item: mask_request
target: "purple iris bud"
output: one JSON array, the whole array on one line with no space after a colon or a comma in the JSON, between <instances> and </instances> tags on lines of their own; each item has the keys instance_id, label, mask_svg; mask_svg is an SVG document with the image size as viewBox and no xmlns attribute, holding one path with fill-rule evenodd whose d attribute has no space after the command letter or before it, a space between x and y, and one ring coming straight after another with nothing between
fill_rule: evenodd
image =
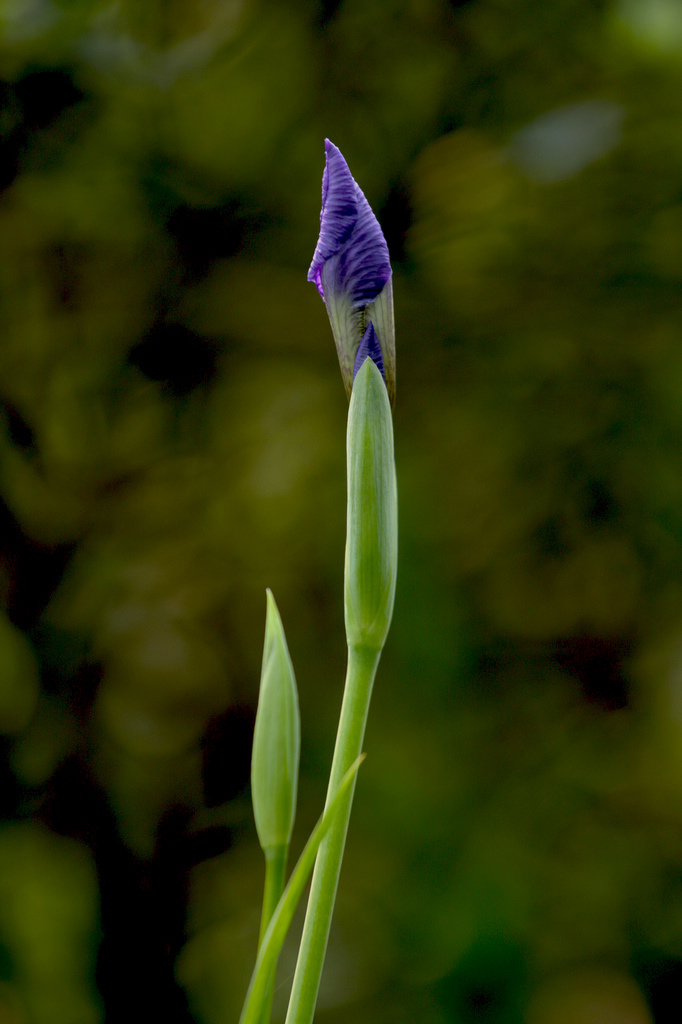
<instances>
[{"instance_id":1,"label":"purple iris bud","mask_svg":"<svg viewBox=\"0 0 682 1024\"><path fill-rule=\"evenodd\" d=\"M392 403L395 395L395 344L391 269L387 245L379 224L364 195L354 180L342 154L330 141L325 140L326 161L322 185L322 203L320 233L307 279L315 283L326 305L336 345L345 387L349 397L355 374L367 355L380 367ZM361 345L369 348L358 362Z\"/></svg>"},{"instance_id":2,"label":"purple iris bud","mask_svg":"<svg viewBox=\"0 0 682 1024\"><path fill-rule=\"evenodd\" d=\"M370 323L365 332L358 348L355 360L353 374L353 381L366 358L370 358L376 365L385 381L385 377L384 364L382 352L372 323Z\"/></svg>"}]
</instances>

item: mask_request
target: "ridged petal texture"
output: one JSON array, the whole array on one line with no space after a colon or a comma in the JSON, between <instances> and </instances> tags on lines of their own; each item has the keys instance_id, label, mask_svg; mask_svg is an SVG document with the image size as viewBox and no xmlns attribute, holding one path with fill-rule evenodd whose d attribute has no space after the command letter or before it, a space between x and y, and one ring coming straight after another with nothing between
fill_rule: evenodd
<instances>
[{"instance_id":1,"label":"ridged petal texture","mask_svg":"<svg viewBox=\"0 0 682 1024\"><path fill-rule=\"evenodd\" d=\"M374 323L376 337L368 354L374 359L378 349L383 358L380 367L393 402L395 375L395 348L393 331L392 291L390 284L392 274L387 245L380 226L366 198L354 180L342 154L334 144L325 140L326 160L322 185L322 203L320 233L307 279L315 284L326 304L336 344L346 391L349 396L356 367L356 355L370 324Z\"/></svg>"},{"instance_id":2,"label":"ridged petal texture","mask_svg":"<svg viewBox=\"0 0 682 1024\"><path fill-rule=\"evenodd\" d=\"M343 155L334 144L325 140L326 163L323 175L321 222L320 233L307 280L315 282L323 298L325 293L321 278L322 268L327 261L336 257L335 285L348 295L353 307L357 309L364 308L375 299L391 275L389 253L381 228L366 198L352 176Z\"/></svg>"}]
</instances>

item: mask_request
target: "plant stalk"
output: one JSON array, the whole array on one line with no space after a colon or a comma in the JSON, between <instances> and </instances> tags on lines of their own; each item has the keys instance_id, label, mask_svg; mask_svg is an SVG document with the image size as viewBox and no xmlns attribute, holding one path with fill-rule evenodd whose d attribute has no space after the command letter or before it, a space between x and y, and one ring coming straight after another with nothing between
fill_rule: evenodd
<instances>
[{"instance_id":1,"label":"plant stalk","mask_svg":"<svg viewBox=\"0 0 682 1024\"><path fill-rule=\"evenodd\" d=\"M266 868L258 947L260 949L269 924L284 890L288 852L288 846L281 845L268 848L265 852L265 858ZM269 980L267 993L260 1024L269 1024L271 1016L272 1004L274 994L275 968Z\"/></svg>"},{"instance_id":2,"label":"plant stalk","mask_svg":"<svg viewBox=\"0 0 682 1024\"><path fill-rule=\"evenodd\" d=\"M355 786L355 778L340 806L337 818L320 846L316 861L287 1016L285 1024L312 1024L332 918ZM382 649L349 645L347 675L325 807L332 800L344 775L361 752L373 684Z\"/></svg>"}]
</instances>

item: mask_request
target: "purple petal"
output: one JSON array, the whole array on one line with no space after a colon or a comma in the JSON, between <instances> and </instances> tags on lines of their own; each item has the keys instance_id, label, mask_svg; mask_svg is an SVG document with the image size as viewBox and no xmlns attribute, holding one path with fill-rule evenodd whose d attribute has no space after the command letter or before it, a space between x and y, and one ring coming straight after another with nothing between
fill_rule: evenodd
<instances>
[{"instance_id":1,"label":"purple petal","mask_svg":"<svg viewBox=\"0 0 682 1024\"><path fill-rule=\"evenodd\" d=\"M344 158L336 146L325 140L326 162L323 178L321 224L320 233L308 276L308 281L313 281L324 299L321 277L323 265L334 257L334 287L345 294L354 309L362 309L375 299L391 276L391 270L388 249L379 224L364 195L353 179Z\"/></svg>"},{"instance_id":2,"label":"purple petal","mask_svg":"<svg viewBox=\"0 0 682 1024\"><path fill-rule=\"evenodd\" d=\"M361 190L355 185L358 208L358 216L350 239L339 251L338 284L349 296L354 308L363 308L375 299L391 276L391 269L388 250L381 228L370 206Z\"/></svg>"},{"instance_id":3,"label":"purple petal","mask_svg":"<svg viewBox=\"0 0 682 1024\"><path fill-rule=\"evenodd\" d=\"M370 357L376 365L385 381L385 375L383 357L382 351L372 323L370 322L364 333L356 354L353 373L353 382L366 358Z\"/></svg>"},{"instance_id":4,"label":"purple petal","mask_svg":"<svg viewBox=\"0 0 682 1024\"><path fill-rule=\"evenodd\" d=\"M325 140L326 161L323 174L322 191L322 206L320 218L320 233L307 279L315 282L319 292L324 297L320 279L322 267L326 261L336 254L350 236L358 218L358 203L356 193L356 186L345 160L340 151L329 140Z\"/></svg>"}]
</instances>

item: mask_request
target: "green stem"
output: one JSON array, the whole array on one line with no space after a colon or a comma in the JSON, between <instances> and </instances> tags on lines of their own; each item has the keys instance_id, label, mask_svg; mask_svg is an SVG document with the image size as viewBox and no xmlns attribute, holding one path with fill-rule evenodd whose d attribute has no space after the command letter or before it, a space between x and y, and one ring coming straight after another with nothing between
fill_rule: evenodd
<instances>
[{"instance_id":1,"label":"green stem","mask_svg":"<svg viewBox=\"0 0 682 1024\"><path fill-rule=\"evenodd\" d=\"M326 950L350 816L355 784L354 780L340 806L337 818L320 846L314 870L307 910L287 1016L285 1024L312 1024ZM381 650L352 646L349 649L346 681L327 796L326 807L333 798L345 773L361 752L372 689Z\"/></svg>"},{"instance_id":2,"label":"green stem","mask_svg":"<svg viewBox=\"0 0 682 1024\"><path fill-rule=\"evenodd\" d=\"M288 846L271 847L265 850L266 869L259 939L259 950L262 943L265 932L279 901L284 889Z\"/></svg>"},{"instance_id":3,"label":"green stem","mask_svg":"<svg viewBox=\"0 0 682 1024\"><path fill-rule=\"evenodd\" d=\"M240 1019L239 1024L261 1024L268 980L274 969L300 899L311 874L319 847L339 812L341 804L364 758L362 754L354 763L346 774L334 799L325 811L312 832L291 875L266 932L257 957Z\"/></svg>"},{"instance_id":4,"label":"green stem","mask_svg":"<svg viewBox=\"0 0 682 1024\"><path fill-rule=\"evenodd\" d=\"M264 889L258 948L260 949L269 924L284 890L285 884L286 866L288 854L288 846L283 845L269 848L264 851L266 864ZM269 979L261 1020L261 1024L269 1024L271 1015L276 967L276 962Z\"/></svg>"}]
</instances>

